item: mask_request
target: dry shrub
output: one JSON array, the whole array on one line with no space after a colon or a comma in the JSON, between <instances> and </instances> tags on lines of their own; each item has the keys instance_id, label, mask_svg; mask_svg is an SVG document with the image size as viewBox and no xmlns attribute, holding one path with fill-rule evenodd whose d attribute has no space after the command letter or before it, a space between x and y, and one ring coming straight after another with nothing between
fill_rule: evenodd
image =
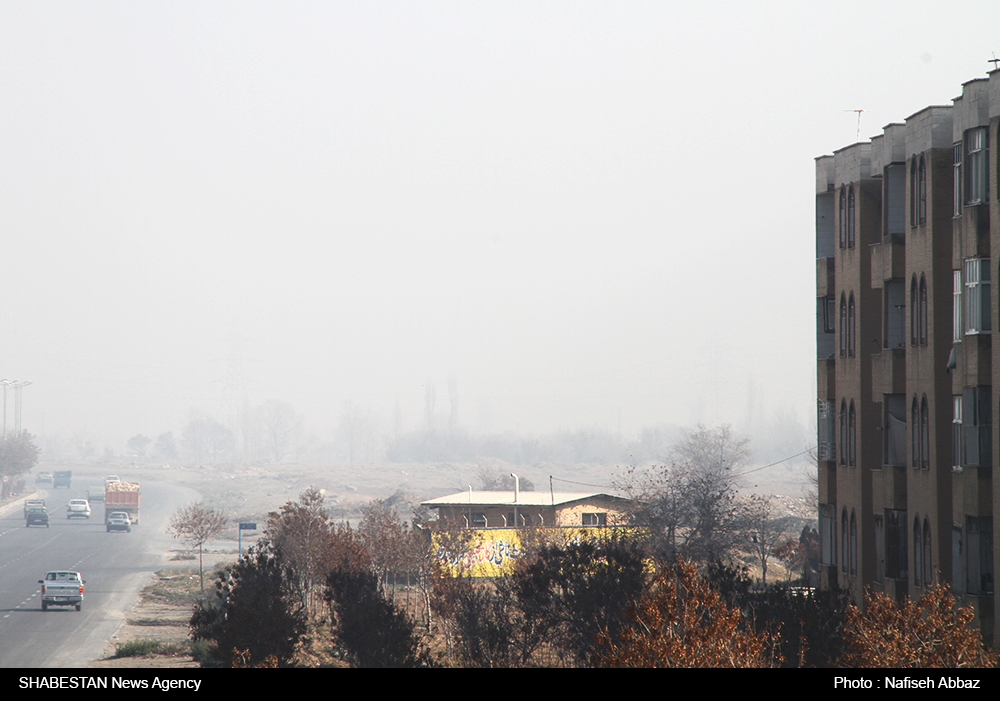
<instances>
[{"instance_id":1,"label":"dry shrub","mask_svg":"<svg viewBox=\"0 0 1000 701\"><path fill-rule=\"evenodd\" d=\"M629 609L630 625L624 627L614 639L606 632L600 634L597 641L599 649L595 662L598 667L656 667L673 668L718 667L742 667L765 668L777 666L782 661L777 652L778 639L769 632L753 633L739 609L729 607L704 577L699 577L695 565L684 560L656 575L650 591L640 602Z\"/></svg>"},{"instance_id":2,"label":"dry shrub","mask_svg":"<svg viewBox=\"0 0 1000 701\"><path fill-rule=\"evenodd\" d=\"M995 667L998 656L984 646L979 630L970 625L974 617L973 607L956 607L955 599L946 584L940 584L929 588L917 602L907 601L901 604L882 593L866 593L864 613L852 605L845 610L844 652L839 661L839 666L869 668L940 668Z\"/></svg>"}]
</instances>

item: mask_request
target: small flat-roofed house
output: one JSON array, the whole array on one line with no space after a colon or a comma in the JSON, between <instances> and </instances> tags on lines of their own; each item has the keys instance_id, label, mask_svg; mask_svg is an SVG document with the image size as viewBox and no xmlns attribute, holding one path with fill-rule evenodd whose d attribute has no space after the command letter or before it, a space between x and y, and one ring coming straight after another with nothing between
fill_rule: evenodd
<instances>
[{"instance_id":1,"label":"small flat-roofed house","mask_svg":"<svg viewBox=\"0 0 1000 701\"><path fill-rule=\"evenodd\" d=\"M437 510L441 529L538 528L595 527L626 525L628 500L611 494L592 492L520 492L515 495L515 491L474 491L470 490L426 501L422 505Z\"/></svg>"}]
</instances>

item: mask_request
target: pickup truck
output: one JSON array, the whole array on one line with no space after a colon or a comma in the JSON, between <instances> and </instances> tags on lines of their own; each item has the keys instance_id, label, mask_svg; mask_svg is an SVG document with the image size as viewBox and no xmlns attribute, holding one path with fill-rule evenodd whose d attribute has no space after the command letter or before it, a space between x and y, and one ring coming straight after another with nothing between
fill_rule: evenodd
<instances>
[{"instance_id":1,"label":"pickup truck","mask_svg":"<svg viewBox=\"0 0 1000 701\"><path fill-rule=\"evenodd\" d=\"M84 595L84 587L85 581L81 577L80 573L75 571L51 571L46 574L44 579L38 581L41 585L41 610L46 611L49 606L75 606L76 610L80 612Z\"/></svg>"}]
</instances>

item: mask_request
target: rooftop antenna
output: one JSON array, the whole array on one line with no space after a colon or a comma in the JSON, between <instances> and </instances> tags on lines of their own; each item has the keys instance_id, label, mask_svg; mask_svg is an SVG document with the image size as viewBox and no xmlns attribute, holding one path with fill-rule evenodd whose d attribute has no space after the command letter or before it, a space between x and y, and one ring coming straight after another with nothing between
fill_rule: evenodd
<instances>
[{"instance_id":1,"label":"rooftop antenna","mask_svg":"<svg viewBox=\"0 0 1000 701\"><path fill-rule=\"evenodd\" d=\"M993 64L993 70L996 70L998 68L998 64L1000 64L1000 59L997 58L995 52L992 52L993 58L988 60L988 62L992 62Z\"/></svg>"},{"instance_id":2,"label":"rooftop antenna","mask_svg":"<svg viewBox=\"0 0 1000 701\"><path fill-rule=\"evenodd\" d=\"M851 110L845 110L845 112L854 112L858 114L857 129L856 142L860 142L860 132L861 114L866 111L863 109L855 109Z\"/></svg>"}]
</instances>

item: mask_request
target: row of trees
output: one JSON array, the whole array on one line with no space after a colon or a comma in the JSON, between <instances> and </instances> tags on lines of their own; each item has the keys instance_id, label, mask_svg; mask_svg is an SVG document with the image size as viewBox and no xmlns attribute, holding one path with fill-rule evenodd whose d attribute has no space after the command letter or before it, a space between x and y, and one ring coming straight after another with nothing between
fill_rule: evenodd
<instances>
[{"instance_id":1,"label":"row of trees","mask_svg":"<svg viewBox=\"0 0 1000 701\"><path fill-rule=\"evenodd\" d=\"M959 608L945 586L931 587L918 602L900 604L880 595L868 597L864 613L838 592L795 593L785 588L754 590L745 570L717 564L699 566L685 558L657 561L635 540L610 538L604 541L543 544L525 555L513 575L491 581L454 577L434 565L429 541L407 525L379 521L392 513L376 502L358 530L325 518L321 495L311 490L270 516L266 537L253 547L247 557L218 573L215 596L198 603L191 620L192 637L212 642L217 663L238 666L281 666L293 663L300 639L323 622L329 623L329 641L353 667L469 666L474 667L582 666L605 667L778 667L825 666L866 667L959 667L996 665L997 659L970 625L972 610ZM429 610L405 608L396 601L400 584L426 578ZM411 559L389 557L381 548L392 550L380 530L386 528L410 539ZM413 566L413 557L433 563L422 572Z\"/></svg>"}]
</instances>

